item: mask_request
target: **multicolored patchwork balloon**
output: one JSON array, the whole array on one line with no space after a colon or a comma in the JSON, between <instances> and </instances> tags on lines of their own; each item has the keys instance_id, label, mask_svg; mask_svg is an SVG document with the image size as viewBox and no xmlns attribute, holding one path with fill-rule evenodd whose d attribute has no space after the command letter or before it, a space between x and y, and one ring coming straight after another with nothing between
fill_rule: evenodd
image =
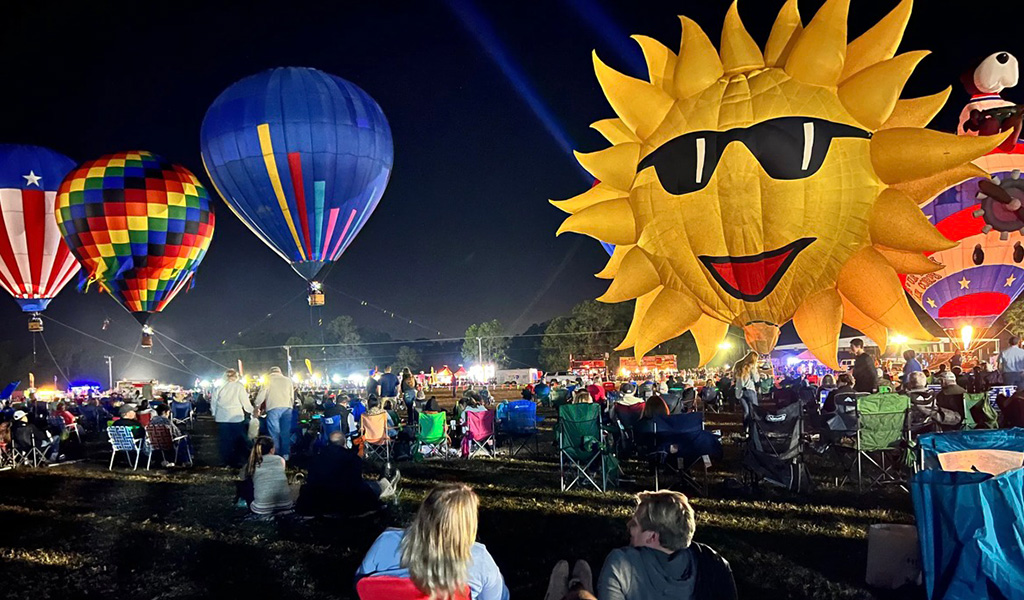
<instances>
[{"instance_id":1,"label":"multicolored patchwork balloon","mask_svg":"<svg viewBox=\"0 0 1024 600\"><path fill-rule=\"evenodd\" d=\"M65 176L75 165L73 160L49 149L35 146L2 144L0 148L0 286L14 297L24 312L36 313L45 309L50 301L79 270L79 266L63 241L54 218L54 201L58 186Z\"/></svg>"},{"instance_id":2,"label":"multicolored patchwork balloon","mask_svg":"<svg viewBox=\"0 0 1024 600\"><path fill-rule=\"evenodd\" d=\"M309 68L277 68L240 80L221 93L208 110L201 127L201 147L204 164L216 189L232 211L264 242L311 284L311 292L317 292L324 267L339 259L378 204L390 176L394 157L390 127L381 109L371 97L355 85L339 77Z\"/></svg>"},{"instance_id":3,"label":"multicolored patchwork balloon","mask_svg":"<svg viewBox=\"0 0 1024 600\"><path fill-rule=\"evenodd\" d=\"M145 327L151 314L161 312L170 300L190 283L211 242L215 221L208 192L190 171L147 151L129 151L110 155L84 163L67 175L57 192L55 216L62 236L93 282L116 299Z\"/></svg>"}]
</instances>

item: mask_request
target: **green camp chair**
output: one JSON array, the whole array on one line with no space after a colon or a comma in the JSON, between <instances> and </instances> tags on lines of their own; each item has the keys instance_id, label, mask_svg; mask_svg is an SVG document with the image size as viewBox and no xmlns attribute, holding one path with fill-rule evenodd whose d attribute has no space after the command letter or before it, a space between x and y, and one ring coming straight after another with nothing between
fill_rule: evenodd
<instances>
[{"instance_id":1,"label":"green camp chair","mask_svg":"<svg viewBox=\"0 0 1024 600\"><path fill-rule=\"evenodd\" d=\"M608 482L614 478L618 471L617 463L611 455L605 437L605 432L601 425L601 405L594 403L585 404L567 404L560 407L556 435L558 440L561 484L562 491L568 490L578 483L582 485L590 485L602 492L607 491Z\"/></svg>"},{"instance_id":2,"label":"green camp chair","mask_svg":"<svg viewBox=\"0 0 1024 600\"><path fill-rule=\"evenodd\" d=\"M998 429L998 415L990 404L986 393L964 394L964 418L963 429Z\"/></svg>"},{"instance_id":3,"label":"green camp chair","mask_svg":"<svg viewBox=\"0 0 1024 600\"><path fill-rule=\"evenodd\" d=\"M878 388L878 394L888 394L892 393L892 390L890 386L884 385L879 385Z\"/></svg>"},{"instance_id":4,"label":"green camp chair","mask_svg":"<svg viewBox=\"0 0 1024 600\"><path fill-rule=\"evenodd\" d=\"M908 418L910 407L910 397L892 393L884 394L878 393L863 397L858 400L856 413L858 422L858 426L856 438L858 491L863 491L863 461L866 460L879 470L879 474L871 480L868 490L881 483L896 483L902 485L904 482L900 472L900 465L906 463L901 454L905 453L909 439ZM889 458L887 465L886 454Z\"/></svg>"},{"instance_id":5,"label":"green camp chair","mask_svg":"<svg viewBox=\"0 0 1024 600\"><path fill-rule=\"evenodd\" d=\"M435 453L443 458L449 458L451 444L447 429L447 414L443 412L430 413L421 411L418 418L419 425L416 440L416 451L422 456Z\"/></svg>"}]
</instances>

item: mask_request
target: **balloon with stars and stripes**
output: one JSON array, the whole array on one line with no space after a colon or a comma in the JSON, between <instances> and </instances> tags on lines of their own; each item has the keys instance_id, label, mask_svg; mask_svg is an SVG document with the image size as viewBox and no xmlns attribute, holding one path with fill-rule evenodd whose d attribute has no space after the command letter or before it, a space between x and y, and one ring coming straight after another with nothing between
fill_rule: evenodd
<instances>
[{"instance_id":1,"label":"balloon with stars and stripes","mask_svg":"<svg viewBox=\"0 0 1024 600\"><path fill-rule=\"evenodd\" d=\"M76 165L70 158L46 148L28 145L0 144L0 286L12 295L25 312L35 313L43 310L80 268L61 236L54 218L54 203L59 184Z\"/></svg>"}]
</instances>

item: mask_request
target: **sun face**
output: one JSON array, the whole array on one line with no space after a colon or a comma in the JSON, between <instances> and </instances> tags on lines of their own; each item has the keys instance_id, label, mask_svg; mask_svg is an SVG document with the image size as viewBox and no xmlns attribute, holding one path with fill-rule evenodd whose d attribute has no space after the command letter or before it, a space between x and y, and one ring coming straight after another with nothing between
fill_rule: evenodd
<instances>
[{"instance_id":1,"label":"sun face","mask_svg":"<svg viewBox=\"0 0 1024 600\"><path fill-rule=\"evenodd\" d=\"M911 10L911 0L905 0L870 30L847 45L847 0L829 0L804 29L793 0L781 9L763 53L744 29L735 2L727 13L719 52L695 22L682 16L682 42L678 55L651 38L635 36L647 59L649 82L623 76L594 58L596 75L617 117L593 124L613 146L576 157L602 183L575 198L552 203L570 214L559 230L586 234L618 247L599 277L613 279L601 302L636 301L633 323L620 348L633 347L637 356L687 331L693 332L704 364L713 356L730 323L743 327L749 344L763 354L773 349L781 326L792 319L808 348L824 363L835 367L838 336L842 322L857 328L885 347L888 327L916 338L931 339L907 305L897 273L926 273L938 268L922 254L954 246L930 225L916 205L945 186L979 175L968 162L995 147L1002 139L958 137L922 129L944 104L950 89L922 98L899 100L903 86L926 52L910 52L894 57Z\"/></svg>"}]
</instances>

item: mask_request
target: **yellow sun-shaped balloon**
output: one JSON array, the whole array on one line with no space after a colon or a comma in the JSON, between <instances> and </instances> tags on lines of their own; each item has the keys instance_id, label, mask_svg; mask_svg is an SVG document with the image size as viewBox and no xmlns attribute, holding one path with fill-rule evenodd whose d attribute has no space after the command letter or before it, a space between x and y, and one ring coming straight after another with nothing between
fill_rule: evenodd
<instances>
[{"instance_id":1,"label":"yellow sun-shaped balloon","mask_svg":"<svg viewBox=\"0 0 1024 600\"><path fill-rule=\"evenodd\" d=\"M596 76L617 117L593 125L613 146L576 158L600 183L585 193L553 204L570 214L558 231L582 233L618 246L599 277L613 280L600 302L636 301L633 322L619 349L632 347L639 357L663 342L691 330L704 365L714 354L730 323L742 327L752 348L766 354L776 345L780 326L791 320L808 348L823 362L836 368L839 331L843 322L860 330L885 347L888 328L919 339L931 339L907 303L897 273L927 273L939 268L922 255L954 246L927 221L917 204L950 185L982 174L969 161L993 149L1002 139L957 136L923 129L948 99L949 90L921 98L899 99L905 83L926 51L895 55L911 11L911 0L905 0L871 29L847 45L848 0L828 0L804 29L794 0L789 0L779 13L763 53L744 28L734 3L727 12L719 51L695 22L682 16L682 42L678 55L650 37L634 36L646 58L650 81L637 80L612 70L594 55Z\"/></svg>"}]
</instances>

